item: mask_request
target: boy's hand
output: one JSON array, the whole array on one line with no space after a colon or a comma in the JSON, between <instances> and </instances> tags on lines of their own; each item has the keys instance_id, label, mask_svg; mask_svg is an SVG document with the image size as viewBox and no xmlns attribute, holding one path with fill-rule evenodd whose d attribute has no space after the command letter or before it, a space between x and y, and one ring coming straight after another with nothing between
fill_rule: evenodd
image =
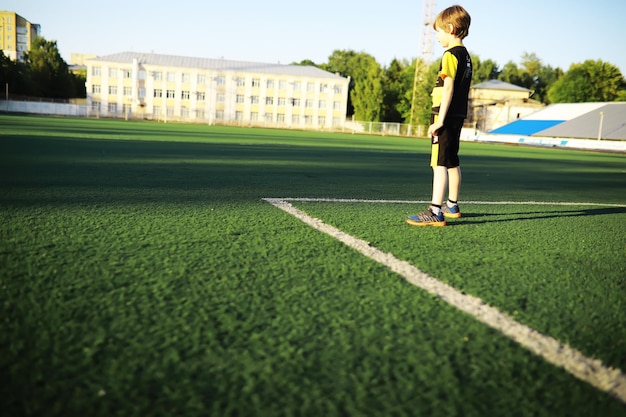
<instances>
[{"instance_id":1,"label":"boy's hand","mask_svg":"<svg viewBox=\"0 0 626 417\"><path fill-rule=\"evenodd\" d=\"M431 136L437 136L437 133L440 128L443 127L443 123L439 121L437 121L429 126L428 131L428 135Z\"/></svg>"}]
</instances>

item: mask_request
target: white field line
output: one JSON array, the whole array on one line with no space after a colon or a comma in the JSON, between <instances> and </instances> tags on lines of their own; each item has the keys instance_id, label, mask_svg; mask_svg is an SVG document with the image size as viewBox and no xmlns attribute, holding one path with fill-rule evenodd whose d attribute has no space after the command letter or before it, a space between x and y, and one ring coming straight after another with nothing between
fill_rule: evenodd
<instances>
[{"instance_id":1,"label":"white field line","mask_svg":"<svg viewBox=\"0 0 626 417\"><path fill-rule=\"evenodd\" d=\"M325 202L348 203L375 203L398 204L430 204L431 200L396 200L374 199L355 199L333 198L265 198L264 200L268 201L272 200L276 201L311 202ZM564 206L589 206L612 207L619 207L626 208L626 204L606 203L580 202L556 202L534 201L467 201L463 200L460 204L487 205L541 205Z\"/></svg>"},{"instance_id":2,"label":"white field line","mask_svg":"<svg viewBox=\"0 0 626 417\"><path fill-rule=\"evenodd\" d=\"M427 274L405 261L400 260L390 253L385 253L363 241L321 221L294 207L286 199L267 198L263 200L292 215L306 224L336 239L371 259L384 265L402 276L410 283L430 293L500 332L547 361L564 369L577 378L588 383L626 403L626 376L622 370L605 366L600 360L586 357L579 351L571 347L516 321L506 314L486 304L480 298L465 294ZM320 201L318 200L294 200L299 201Z\"/></svg>"}]
</instances>

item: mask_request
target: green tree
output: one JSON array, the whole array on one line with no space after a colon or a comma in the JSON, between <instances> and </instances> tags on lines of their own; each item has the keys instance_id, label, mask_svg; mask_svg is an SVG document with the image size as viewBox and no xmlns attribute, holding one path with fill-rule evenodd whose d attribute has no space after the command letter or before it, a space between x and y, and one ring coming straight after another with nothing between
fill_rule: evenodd
<instances>
[{"instance_id":1,"label":"green tree","mask_svg":"<svg viewBox=\"0 0 626 417\"><path fill-rule=\"evenodd\" d=\"M327 64L321 67L327 71L341 74L343 77L350 76L348 107L347 116L355 114L356 119L370 114L376 114L377 119L360 119L363 120L376 121L380 119L382 100L382 69L373 56L363 52L357 52L350 50L335 50L330 56ZM380 108L376 111L373 110L376 105Z\"/></svg>"},{"instance_id":2,"label":"green tree","mask_svg":"<svg viewBox=\"0 0 626 417\"><path fill-rule=\"evenodd\" d=\"M473 71L472 84L477 84L485 82L494 79L498 79L500 72L498 66L496 62L490 59L483 61L477 56L472 56Z\"/></svg>"},{"instance_id":3,"label":"green tree","mask_svg":"<svg viewBox=\"0 0 626 417\"><path fill-rule=\"evenodd\" d=\"M365 60L367 72L364 77L360 78L355 81L355 87L352 93L352 100L354 107L354 115L357 120L379 122L381 118L383 99L382 77L383 73L379 64L373 58Z\"/></svg>"},{"instance_id":4,"label":"green tree","mask_svg":"<svg viewBox=\"0 0 626 417\"><path fill-rule=\"evenodd\" d=\"M388 67L384 69L382 82L383 94L382 120L389 122L403 122L401 107L402 98L407 90L411 88L410 79L408 86L405 77L405 68L409 66L407 62L393 59Z\"/></svg>"},{"instance_id":5,"label":"green tree","mask_svg":"<svg viewBox=\"0 0 626 417\"><path fill-rule=\"evenodd\" d=\"M525 52L522 56L521 65L522 69L520 82L527 88L534 91L533 99L546 103L548 102L547 93L548 88L562 75L562 71L558 68L554 69L552 67L543 65L541 60L536 54Z\"/></svg>"},{"instance_id":6,"label":"green tree","mask_svg":"<svg viewBox=\"0 0 626 417\"><path fill-rule=\"evenodd\" d=\"M41 97L56 98L66 98L75 97L76 93L74 79L69 71L67 63L63 60L58 50L56 41L48 41L42 37L38 37L33 41L30 51L26 53L26 62L30 67L30 71L36 95Z\"/></svg>"},{"instance_id":7,"label":"green tree","mask_svg":"<svg viewBox=\"0 0 626 417\"><path fill-rule=\"evenodd\" d=\"M588 60L580 64L572 64L567 72L552 85L548 92L548 97L551 103L575 102L606 102L617 101L624 97L624 92L626 89L626 82L618 67L600 60Z\"/></svg>"},{"instance_id":8,"label":"green tree","mask_svg":"<svg viewBox=\"0 0 626 417\"><path fill-rule=\"evenodd\" d=\"M420 57L414 61L413 69L414 71L414 88L407 92L406 98L412 103L408 113L404 115L406 121L414 126L425 126L430 124L430 118L432 106L432 98L431 94L436 81L439 69L439 62L437 61L427 65ZM417 70L414 69L417 64Z\"/></svg>"},{"instance_id":9,"label":"green tree","mask_svg":"<svg viewBox=\"0 0 626 417\"><path fill-rule=\"evenodd\" d=\"M3 98L6 92L8 86L9 94L27 95L31 95L33 91L32 85L30 77L29 68L26 64L18 61L13 61L0 50L0 86Z\"/></svg>"}]
</instances>

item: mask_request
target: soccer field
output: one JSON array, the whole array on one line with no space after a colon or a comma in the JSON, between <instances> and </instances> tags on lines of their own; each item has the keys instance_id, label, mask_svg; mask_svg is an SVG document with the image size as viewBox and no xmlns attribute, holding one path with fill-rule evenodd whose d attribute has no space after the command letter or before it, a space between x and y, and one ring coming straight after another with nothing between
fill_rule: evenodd
<instances>
[{"instance_id":1,"label":"soccer field","mask_svg":"<svg viewBox=\"0 0 626 417\"><path fill-rule=\"evenodd\" d=\"M482 416L625 416L626 408L626 155L462 142L462 217L441 228L417 228L406 225L403 218L423 209L430 197L429 141L418 139L192 125L0 115L0 365L2 414L14 416Z\"/></svg>"}]
</instances>

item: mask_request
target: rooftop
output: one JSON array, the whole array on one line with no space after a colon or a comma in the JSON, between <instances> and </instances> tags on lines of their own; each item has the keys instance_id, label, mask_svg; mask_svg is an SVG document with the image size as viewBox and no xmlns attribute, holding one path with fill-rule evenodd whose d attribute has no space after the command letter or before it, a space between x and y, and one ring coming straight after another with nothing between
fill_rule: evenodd
<instances>
[{"instance_id":1,"label":"rooftop","mask_svg":"<svg viewBox=\"0 0 626 417\"><path fill-rule=\"evenodd\" d=\"M156 54L152 53L128 52L119 53L93 58L86 61L130 63L136 58L140 64L149 65L188 68L199 68L218 71L225 71L287 75L307 77L347 79L336 74L322 70L313 66L291 65L238 61L222 59L206 58Z\"/></svg>"}]
</instances>

